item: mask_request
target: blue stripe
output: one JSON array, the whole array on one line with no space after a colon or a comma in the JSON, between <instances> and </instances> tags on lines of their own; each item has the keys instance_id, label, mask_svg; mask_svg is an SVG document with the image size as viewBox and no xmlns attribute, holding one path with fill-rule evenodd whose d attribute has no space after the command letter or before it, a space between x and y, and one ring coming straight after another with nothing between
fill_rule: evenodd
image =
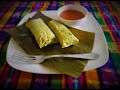
<instances>
[{"instance_id":1,"label":"blue stripe","mask_svg":"<svg viewBox=\"0 0 120 90\"><path fill-rule=\"evenodd\" d=\"M79 82L77 78L73 80L73 85L74 89L78 89L80 86L79 87Z\"/></svg>"},{"instance_id":2,"label":"blue stripe","mask_svg":"<svg viewBox=\"0 0 120 90\"><path fill-rule=\"evenodd\" d=\"M112 24L112 25L116 25L115 24L114 20L113 20L111 15L109 15L109 13L107 9L106 10L107 6L106 8L102 3L99 4L103 7L103 11L107 14L107 16L110 20ZM120 38L120 34L118 28L115 26L114 29Z\"/></svg>"},{"instance_id":3,"label":"blue stripe","mask_svg":"<svg viewBox=\"0 0 120 90\"><path fill-rule=\"evenodd\" d=\"M36 12L38 10L40 6L40 2L38 2L38 4L35 9Z\"/></svg>"},{"instance_id":4,"label":"blue stripe","mask_svg":"<svg viewBox=\"0 0 120 90\"><path fill-rule=\"evenodd\" d=\"M44 3L42 1L37 3L39 4L36 6L35 12L36 11L40 8L41 8L41 3Z\"/></svg>"}]
</instances>

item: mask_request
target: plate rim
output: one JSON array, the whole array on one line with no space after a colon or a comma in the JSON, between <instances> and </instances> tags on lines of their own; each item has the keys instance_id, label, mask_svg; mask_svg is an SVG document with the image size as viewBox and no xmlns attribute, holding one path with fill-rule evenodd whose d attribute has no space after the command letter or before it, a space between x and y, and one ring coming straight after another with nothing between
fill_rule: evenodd
<instances>
[{"instance_id":1,"label":"plate rim","mask_svg":"<svg viewBox=\"0 0 120 90\"><path fill-rule=\"evenodd\" d=\"M94 16L92 16L93 17L96 24L97 24L101 32L102 32L103 38L105 41L104 43L105 43L106 46L106 53L107 53L107 57L106 58L107 59L106 62L104 62L104 64L102 66L97 67L97 68L100 68L101 67L107 63L109 57L108 45L107 45L107 42L104 34L102 29L97 21ZM25 71L25 70L21 70L21 69L19 69L13 66L13 65L11 65L11 62L8 61L8 49L7 49L7 53L6 56L7 58L6 57L8 64L12 67L18 70L20 70L20 71L30 72L30 73L37 73L37 72ZM33 12L27 14L20 20L20 22L17 24L20 25L21 22L22 22L22 20L29 16L30 14L35 14L35 13L38 13L36 11L35 12ZM55 72L55 73L40 73L40 74L61 74L60 72ZM51 11L47 10L46 11L41 11L41 12L51 12L51 11L55 12L54 11L57 11L57 10L51 10ZM11 36L10 41L9 41L8 48L11 47L9 46L11 41L12 41L13 38ZM83 71L89 71L84 68L84 70ZM89 14L93 15L89 12ZM96 68L93 68L96 69ZM92 69L89 69L92 70ZM87 65L86 66L87 66ZM54 71L53 71L54 72ZM39 73L39 72L38 73Z\"/></svg>"}]
</instances>

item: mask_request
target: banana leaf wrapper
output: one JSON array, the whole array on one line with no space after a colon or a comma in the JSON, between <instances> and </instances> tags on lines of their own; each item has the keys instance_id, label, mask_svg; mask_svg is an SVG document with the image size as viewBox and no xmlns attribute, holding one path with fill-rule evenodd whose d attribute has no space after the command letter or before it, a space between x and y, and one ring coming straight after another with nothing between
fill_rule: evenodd
<instances>
[{"instance_id":1,"label":"banana leaf wrapper","mask_svg":"<svg viewBox=\"0 0 120 90\"><path fill-rule=\"evenodd\" d=\"M65 48L61 48L60 44L58 43L49 45L40 49L39 46L36 41L34 37L30 31L25 27L25 23L22 25L18 26L14 28L9 31L10 34L16 41L26 52L27 53L31 55L46 55L63 54L75 54L90 53L92 51L94 43L95 33L89 32L88 32L81 30L69 27L68 28L73 34L75 36L79 39L79 43L75 45ZM78 78L83 71L88 62L88 60L71 58L66 58L61 57L57 58L54 58L46 59L43 63L39 64L49 68L50 69L55 69L61 73L62 74L66 74L71 76L75 78ZM41 12L37 12L31 19L41 18L48 26L49 21L53 20L52 19L44 15Z\"/></svg>"}]
</instances>

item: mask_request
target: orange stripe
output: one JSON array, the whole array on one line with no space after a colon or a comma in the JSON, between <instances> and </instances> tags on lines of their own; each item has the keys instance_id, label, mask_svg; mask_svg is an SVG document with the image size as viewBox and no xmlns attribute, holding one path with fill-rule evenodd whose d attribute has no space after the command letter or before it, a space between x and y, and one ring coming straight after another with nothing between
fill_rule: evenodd
<instances>
[{"instance_id":1,"label":"orange stripe","mask_svg":"<svg viewBox=\"0 0 120 90\"><path fill-rule=\"evenodd\" d=\"M97 70L93 70L85 72L86 82L87 88L91 88L89 89L93 88L98 89L100 88L100 82L99 82Z\"/></svg>"},{"instance_id":2,"label":"orange stripe","mask_svg":"<svg viewBox=\"0 0 120 90\"><path fill-rule=\"evenodd\" d=\"M15 10L16 8L20 3L20 1L17 1L17 2L12 5L12 6L2 18L0 21L0 30L2 30L2 29L9 19Z\"/></svg>"},{"instance_id":3,"label":"orange stripe","mask_svg":"<svg viewBox=\"0 0 120 90\"><path fill-rule=\"evenodd\" d=\"M50 3L49 1L45 1L43 7L42 7L38 10L42 11L47 9Z\"/></svg>"},{"instance_id":4,"label":"orange stripe","mask_svg":"<svg viewBox=\"0 0 120 90\"><path fill-rule=\"evenodd\" d=\"M17 88L20 89L25 89L30 88L30 87L32 80L32 73L22 72L21 71L20 79L19 77ZM33 7L29 8L31 9L27 12L31 12L32 10L32 9L34 6L35 5L35 2L30 2L28 6L32 6L33 6Z\"/></svg>"},{"instance_id":5,"label":"orange stripe","mask_svg":"<svg viewBox=\"0 0 120 90\"><path fill-rule=\"evenodd\" d=\"M30 87L32 80L32 74L30 73L25 72L21 72L18 82L17 87L17 89L25 89L30 88Z\"/></svg>"},{"instance_id":6,"label":"orange stripe","mask_svg":"<svg viewBox=\"0 0 120 90\"><path fill-rule=\"evenodd\" d=\"M66 87L66 75L63 74L62 77L62 88L65 89Z\"/></svg>"},{"instance_id":7,"label":"orange stripe","mask_svg":"<svg viewBox=\"0 0 120 90\"><path fill-rule=\"evenodd\" d=\"M106 26L106 28L110 31L110 30L105 21L103 17L104 17L102 14L102 13L97 4L97 2L95 2L95 4L97 8L100 13L101 17L103 20ZM118 48L117 44L118 43L116 43L114 38L111 32L110 32L109 32L111 36L111 37L114 42L113 42L116 48L117 48L116 51L117 49L120 54L119 46Z\"/></svg>"}]
</instances>

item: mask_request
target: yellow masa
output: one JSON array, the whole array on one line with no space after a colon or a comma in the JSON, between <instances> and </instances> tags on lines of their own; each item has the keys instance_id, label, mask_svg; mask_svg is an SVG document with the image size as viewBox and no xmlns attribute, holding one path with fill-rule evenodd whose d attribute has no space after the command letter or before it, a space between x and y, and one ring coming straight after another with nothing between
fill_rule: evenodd
<instances>
[{"instance_id":1,"label":"yellow masa","mask_svg":"<svg viewBox=\"0 0 120 90\"><path fill-rule=\"evenodd\" d=\"M69 30L68 28L58 21L57 20L53 20L49 22L48 25L53 32L56 36L59 42L62 47L62 48L69 47L69 46L77 44L79 41Z\"/></svg>"},{"instance_id":2,"label":"yellow masa","mask_svg":"<svg viewBox=\"0 0 120 90\"><path fill-rule=\"evenodd\" d=\"M30 31L31 31L35 38L40 48L41 48L48 45L49 44L57 43L56 42L57 40L55 36L48 26L45 24L41 18L37 18L39 19L30 20L26 25L27 29L28 27Z\"/></svg>"}]
</instances>

